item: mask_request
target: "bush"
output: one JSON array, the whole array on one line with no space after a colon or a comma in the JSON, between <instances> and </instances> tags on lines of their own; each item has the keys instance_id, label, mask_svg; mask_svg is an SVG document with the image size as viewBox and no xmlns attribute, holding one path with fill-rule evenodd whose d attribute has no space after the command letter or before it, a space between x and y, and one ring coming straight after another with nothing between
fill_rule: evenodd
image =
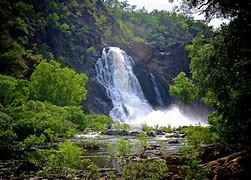
<instances>
[{"instance_id":1,"label":"bush","mask_svg":"<svg viewBox=\"0 0 251 180\"><path fill-rule=\"evenodd\" d=\"M27 101L29 93L27 86L27 81L23 80L18 80L12 77L3 75L0 75L0 103L2 103L4 105L17 105L23 103L24 103Z\"/></svg>"},{"instance_id":2,"label":"bush","mask_svg":"<svg viewBox=\"0 0 251 180\"><path fill-rule=\"evenodd\" d=\"M6 114L2 112L0 112L0 144L7 144L12 143L12 142L16 137L16 135L14 131L13 132L14 121L11 117Z\"/></svg>"},{"instance_id":3,"label":"bush","mask_svg":"<svg viewBox=\"0 0 251 180\"><path fill-rule=\"evenodd\" d=\"M46 140L46 138L44 134L42 134L38 137L35 135L31 135L26 138L23 142L24 146L29 147L37 145L41 145L45 144Z\"/></svg>"},{"instance_id":4,"label":"bush","mask_svg":"<svg viewBox=\"0 0 251 180\"><path fill-rule=\"evenodd\" d=\"M87 54L91 54L96 52L95 47L93 46L91 47L89 47L86 51Z\"/></svg>"},{"instance_id":5,"label":"bush","mask_svg":"<svg viewBox=\"0 0 251 180\"><path fill-rule=\"evenodd\" d=\"M171 132L173 130L170 126L166 127L167 126L161 126L159 129L164 132Z\"/></svg>"},{"instance_id":6,"label":"bush","mask_svg":"<svg viewBox=\"0 0 251 180\"><path fill-rule=\"evenodd\" d=\"M186 139L186 145L182 150L182 158L184 161L184 165L182 166L182 170L188 180L197 179L205 179L206 175L206 170L203 166L200 159L198 157L198 149L201 145L206 144L210 144L215 143L219 140L219 136L214 131L213 133L210 127L190 126L192 127L187 127L179 128L179 129L187 134Z\"/></svg>"},{"instance_id":7,"label":"bush","mask_svg":"<svg viewBox=\"0 0 251 180\"><path fill-rule=\"evenodd\" d=\"M122 160L122 164L124 163L123 160L124 161L123 157L124 157L128 155L132 152L132 142L131 144L130 140L126 139L121 137L122 138L119 138L116 145L112 144L109 144L108 147L109 154L111 157L118 156L122 156Z\"/></svg>"},{"instance_id":8,"label":"bush","mask_svg":"<svg viewBox=\"0 0 251 180\"><path fill-rule=\"evenodd\" d=\"M71 133L72 134L76 131L77 125L73 123L78 123L83 126L84 122L84 115L82 112L80 107L61 107L53 105L49 103L36 101L30 101L25 104L21 106L13 108L6 108L5 112L15 120L15 124L13 127L14 131L17 135L19 140L23 140L31 135L35 135L40 136L47 128L51 130L55 137L58 134L67 134Z\"/></svg>"},{"instance_id":9,"label":"bush","mask_svg":"<svg viewBox=\"0 0 251 180\"><path fill-rule=\"evenodd\" d=\"M142 180L147 179L151 180L164 179L168 174L168 168L165 162L166 161L160 160L153 160L155 161L138 162L134 164L129 164L123 167L122 173L123 175L123 179L128 180Z\"/></svg>"},{"instance_id":10,"label":"bush","mask_svg":"<svg viewBox=\"0 0 251 180\"><path fill-rule=\"evenodd\" d=\"M93 115L88 115L86 116L86 120L87 128L88 128L95 131L102 131L108 128L112 128L111 127L113 123L113 120L109 117L105 115L100 115L97 114Z\"/></svg>"},{"instance_id":11,"label":"bush","mask_svg":"<svg viewBox=\"0 0 251 180\"><path fill-rule=\"evenodd\" d=\"M185 175L186 179L191 180L196 179L201 180L206 179L206 170L203 166L200 159L198 157L198 153L196 149L192 147L184 147L182 151L182 158L184 162L184 164L182 167L182 171Z\"/></svg>"},{"instance_id":12,"label":"bush","mask_svg":"<svg viewBox=\"0 0 251 180\"><path fill-rule=\"evenodd\" d=\"M124 156L129 155L131 153L132 149L132 145L130 141L124 138L120 138L118 141L117 148L117 152L118 150L119 155Z\"/></svg>"},{"instance_id":13,"label":"bush","mask_svg":"<svg viewBox=\"0 0 251 180\"><path fill-rule=\"evenodd\" d=\"M59 150L52 150L54 149L47 150L41 150L34 153L36 154L30 154L28 155L29 161L30 161L35 164L35 166L39 168L40 169L39 174L47 178L73 178L76 174L77 170L85 170L89 171L85 174L86 178L89 178L94 179L98 177L98 170L95 164L88 160L82 159L82 152L80 148L78 147L73 143L69 141L66 142L60 145Z\"/></svg>"},{"instance_id":14,"label":"bush","mask_svg":"<svg viewBox=\"0 0 251 180\"><path fill-rule=\"evenodd\" d=\"M210 127L192 126L188 127L181 128L181 131L185 132L187 134L186 139L186 143L187 141L188 145L192 145L196 147L197 147L203 144L211 144L216 143L219 139L219 135L212 131Z\"/></svg>"},{"instance_id":15,"label":"bush","mask_svg":"<svg viewBox=\"0 0 251 180\"><path fill-rule=\"evenodd\" d=\"M147 137L144 133L140 133L138 136L139 139L140 151L141 152L143 153L147 148L147 144L149 140L148 135Z\"/></svg>"},{"instance_id":16,"label":"bush","mask_svg":"<svg viewBox=\"0 0 251 180\"><path fill-rule=\"evenodd\" d=\"M148 126L147 124L143 124L142 127L142 131L147 132L155 131L155 128L153 127Z\"/></svg>"},{"instance_id":17,"label":"bush","mask_svg":"<svg viewBox=\"0 0 251 180\"><path fill-rule=\"evenodd\" d=\"M127 131L131 128L130 127L129 125L125 123L121 123L117 121L115 121L112 126L114 129L119 130L123 130Z\"/></svg>"}]
</instances>

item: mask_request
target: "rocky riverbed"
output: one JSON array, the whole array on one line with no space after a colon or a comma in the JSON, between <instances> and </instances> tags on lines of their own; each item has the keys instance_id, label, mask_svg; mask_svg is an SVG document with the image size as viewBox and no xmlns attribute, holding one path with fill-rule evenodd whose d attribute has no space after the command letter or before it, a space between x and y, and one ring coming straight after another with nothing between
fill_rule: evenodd
<instances>
[{"instance_id":1,"label":"rocky riverbed","mask_svg":"<svg viewBox=\"0 0 251 180\"><path fill-rule=\"evenodd\" d=\"M118 143L121 138L127 140L131 147L130 152L133 156L128 158L137 157L139 155L145 158L151 158L155 157L156 158L160 158L165 155L170 154L174 154L179 153L181 149L184 145L184 140L185 134L179 132L165 133L161 131L149 132L145 133L147 137L147 143L146 147L142 152L140 145L140 140L137 135L141 132L135 131L129 131L121 130L123 131L113 130L106 130L103 134L99 133L95 133L91 132L92 133L76 135L72 140L78 144L84 144L84 151L85 157L90 159L94 161L100 168L106 168L119 169L119 163L120 157L112 157L111 155L113 149Z\"/></svg>"},{"instance_id":2,"label":"rocky riverbed","mask_svg":"<svg viewBox=\"0 0 251 180\"><path fill-rule=\"evenodd\" d=\"M142 162L144 163L151 162L158 160L165 162L168 168L168 175L165 179L185 179L184 168L186 164L181 155L181 149L185 146L186 134L176 131L164 132L160 130L144 132L147 138L146 145L142 148L142 141L139 137L140 132L136 131L116 130L107 130L103 132L90 132L86 134L78 134L71 139L83 150L84 158L89 159L95 163L99 168L100 179L111 179L111 177L118 179L122 179L122 174L121 172L124 165ZM251 165L251 154L249 149L241 150L241 147L218 144L218 145L200 147L199 156L202 161L202 166L207 168L207 179L221 179L228 178L242 179L250 175ZM37 176L36 172L37 170L34 166L23 159L25 153L24 149L19 149L9 146L1 146L0 167L0 179L42 179L42 177ZM128 148L125 155L123 156L117 152L116 148L120 142L121 138L130 144L130 152ZM40 147L32 147L25 151L35 151L40 149L49 148L46 146ZM84 171L79 171L76 175L76 179L83 179ZM58 144L54 144L54 148L56 148Z\"/></svg>"}]
</instances>

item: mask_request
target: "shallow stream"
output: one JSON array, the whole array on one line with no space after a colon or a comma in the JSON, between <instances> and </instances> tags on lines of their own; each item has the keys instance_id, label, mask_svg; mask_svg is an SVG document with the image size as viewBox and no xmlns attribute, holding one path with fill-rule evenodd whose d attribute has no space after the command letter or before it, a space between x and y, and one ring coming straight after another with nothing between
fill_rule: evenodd
<instances>
[{"instance_id":1,"label":"shallow stream","mask_svg":"<svg viewBox=\"0 0 251 180\"><path fill-rule=\"evenodd\" d=\"M110 135L88 134L84 134L82 135L78 135L73 138L73 142L84 144L88 144L91 146L83 148L84 152L84 157L93 161L99 168L119 169L121 160L123 159L119 156L115 155L119 152L116 152L116 147L118 143L119 139L123 138L128 140L131 146L130 153L129 157L133 157L137 156L142 153L140 150L141 149L140 144L140 139L136 136L114 136ZM166 135L158 135L154 137L148 137L147 147L143 154L147 157L159 157L164 154L174 154L179 152L184 145L184 138L172 137L166 137Z\"/></svg>"}]
</instances>

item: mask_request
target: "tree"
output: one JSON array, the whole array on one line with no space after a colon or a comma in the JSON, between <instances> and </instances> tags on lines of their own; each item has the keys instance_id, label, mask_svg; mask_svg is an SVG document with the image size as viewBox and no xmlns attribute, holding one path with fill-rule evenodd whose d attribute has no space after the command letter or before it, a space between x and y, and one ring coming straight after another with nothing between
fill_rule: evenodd
<instances>
[{"instance_id":1,"label":"tree","mask_svg":"<svg viewBox=\"0 0 251 180\"><path fill-rule=\"evenodd\" d=\"M205 14L208 19L218 15L222 17L230 17L231 19L229 25L222 25L220 29L215 34L213 38L205 40L203 36L199 36L194 39L192 44L187 46L187 49L191 58L191 62L190 67L192 75L192 80L196 87L197 91L197 98L202 100L208 104L212 105L215 110L209 118L209 122L212 126L212 128L218 132L221 138L231 143L233 142L239 142L248 146L251 142L249 130L251 130L251 120L249 115L251 110L249 103L250 101L251 85L250 81L251 77L249 69L251 64L251 42L249 36L251 29L249 20L250 18L250 3L246 1L239 1L235 0L231 1L222 1L210 0L206 1L202 0L189 0L182 3L190 8L198 10Z\"/></svg>"},{"instance_id":2,"label":"tree","mask_svg":"<svg viewBox=\"0 0 251 180\"><path fill-rule=\"evenodd\" d=\"M194 99L195 99L195 90L193 82L188 78L186 77L184 72L182 72L175 78L174 79L174 84L169 87L169 91L170 95L175 96L179 99L178 100L182 102L183 103L187 103Z\"/></svg>"},{"instance_id":3,"label":"tree","mask_svg":"<svg viewBox=\"0 0 251 180\"><path fill-rule=\"evenodd\" d=\"M250 45L247 38L245 29L238 29L234 26L236 22L232 22L228 25L222 26L222 29L208 42L201 36L199 36L194 39L192 44L187 46L187 49L191 58L191 62L190 67L192 75L192 80L195 85L197 90L197 94L196 98L203 100L204 102L213 106L215 111L208 120L213 126L213 127L220 135L224 139L229 142L235 141L240 142L250 143L250 137L249 132L251 125L251 121L248 114L250 114L250 105L249 107L251 87L249 80L250 78L249 68L250 70ZM173 91L172 87L180 87L184 90L177 91L174 94L182 97L183 92L189 91L190 85L182 86L183 81L175 81L175 85L171 86L170 91Z\"/></svg>"},{"instance_id":4,"label":"tree","mask_svg":"<svg viewBox=\"0 0 251 180\"><path fill-rule=\"evenodd\" d=\"M87 91L85 87L88 78L85 74L81 73L77 73L74 71L66 67L62 68L60 64L54 61L47 62L43 60L36 68L31 77L31 81L29 87L31 94L31 99L42 101L46 101L56 105L62 106L69 105L79 105L86 97Z\"/></svg>"},{"instance_id":5,"label":"tree","mask_svg":"<svg viewBox=\"0 0 251 180\"><path fill-rule=\"evenodd\" d=\"M5 106L8 105L19 105L27 101L29 93L28 86L28 81L22 80L18 80L12 77L3 75L0 75L0 103Z\"/></svg>"},{"instance_id":6,"label":"tree","mask_svg":"<svg viewBox=\"0 0 251 180\"><path fill-rule=\"evenodd\" d=\"M201 13L205 13L206 17L209 19L210 19L216 16L217 17L225 17L225 18L229 17L233 18L238 17L250 16L250 10L251 6L249 2L248 1L230 0L232 1L220 0L187 0L185 1L183 0L182 5L183 9L185 6L185 9L195 9L196 11L200 11Z\"/></svg>"}]
</instances>

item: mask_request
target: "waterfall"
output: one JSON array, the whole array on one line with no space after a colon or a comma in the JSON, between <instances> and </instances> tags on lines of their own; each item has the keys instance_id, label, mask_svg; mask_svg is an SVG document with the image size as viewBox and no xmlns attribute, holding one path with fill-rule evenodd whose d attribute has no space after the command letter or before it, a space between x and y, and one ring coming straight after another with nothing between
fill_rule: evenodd
<instances>
[{"instance_id":1,"label":"waterfall","mask_svg":"<svg viewBox=\"0 0 251 180\"><path fill-rule=\"evenodd\" d=\"M133 62L132 58L125 53L125 52L118 48L114 47L110 47L107 53L105 48L103 49L102 56L103 57L99 58L96 64L97 79L99 83L100 83L106 88L106 92L112 101L113 107L109 114L113 119L121 121L129 121L152 111L152 109L148 102L145 98L143 92L139 83L137 79L132 70L132 66Z\"/></svg>"},{"instance_id":2,"label":"waterfall","mask_svg":"<svg viewBox=\"0 0 251 180\"><path fill-rule=\"evenodd\" d=\"M163 102L160 94L160 90L158 84L157 84L155 76L151 73L150 72L150 76L154 86L155 96L156 94L156 99L160 106L164 106L164 102Z\"/></svg>"},{"instance_id":3,"label":"waterfall","mask_svg":"<svg viewBox=\"0 0 251 180\"><path fill-rule=\"evenodd\" d=\"M137 78L133 72L132 67L134 63L133 59L129 56L124 51L119 48L115 47L103 48L101 59L100 57L95 64L97 81L105 87L106 93L112 102L113 108L110 110L109 115L112 119L122 122L126 122L132 124L139 124L146 123L149 125L170 125L172 126L189 125L196 123L182 113L176 105L172 106L165 110L154 110L148 102L145 97L142 90ZM154 84L154 88L156 95L157 99L160 103L163 103L161 99L159 89L155 77L151 74L151 78Z\"/></svg>"}]
</instances>

